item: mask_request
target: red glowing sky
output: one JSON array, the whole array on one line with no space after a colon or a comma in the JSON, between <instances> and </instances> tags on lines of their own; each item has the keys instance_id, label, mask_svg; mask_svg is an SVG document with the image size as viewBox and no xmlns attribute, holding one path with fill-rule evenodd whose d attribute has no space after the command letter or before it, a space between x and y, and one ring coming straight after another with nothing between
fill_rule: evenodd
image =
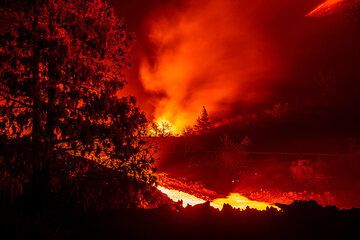
<instances>
[{"instance_id":1,"label":"red glowing sky","mask_svg":"<svg viewBox=\"0 0 360 240\"><path fill-rule=\"evenodd\" d=\"M331 80L330 86L336 90L336 97L352 104L360 101L358 95L355 91L360 74L358 70L360 66L360 47L356 42L360 42L358 5L357 1L335 1L339 2L351 2L356 11L348 11L325 17L307 17L305 16L323 2L318 0L246 0L240 1L222 0L186 1L144 0L124 1L111 1L118 14L124 16L129 25L129 29L135 33L137 40L133 53L134 66L129 73L128 92L137 96L140 105L151 118L168 120L179 130L195 121L202 106L206 106L212 117L216 120L220 121L254 109L269 107L277 103L292 103L306 101L320 90L314 81L319 75Z\"/></svg>"}]
</instances>

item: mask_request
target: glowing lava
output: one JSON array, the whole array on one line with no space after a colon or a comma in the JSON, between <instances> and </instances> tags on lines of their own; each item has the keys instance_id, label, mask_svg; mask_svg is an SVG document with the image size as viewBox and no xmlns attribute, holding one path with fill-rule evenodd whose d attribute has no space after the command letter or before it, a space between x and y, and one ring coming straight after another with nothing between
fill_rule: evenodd
<instances>
[{"instance_id":1,"label":"glowing lava","mask_svg":"<svg viewBox=\"0 0 360 240\"><path fill-rule=\"evenodd\" d=\"M259 210L266 210L266 208L271 207L278 209L275 205L263 202L254 201L247 198L237 193L232 193L225 198L217 198L210 202L211 206L220 210L222 210L224 204L228 204L234 208L243 210L247 208L247 207ZM192 206L206 202L205 200L184 192L172 189L168 189L161 186L157 186L158 190L159 190L165 194L172 200L176 202L181 201L184 208L188 205Z\"/></svg>"},{"instance_id":2,"label":"glowing lava","mask_svg":"<svg viewBox=\"0 0 360 240\"><path fill-rule=\"evenodd\" d=\"M192 195L181 191L170 189L165 188L161 186L159 186L156 188L162 192L162 193L166 194L169 198L175 202L183 201L183 207L187 207L185 206L190 205L192 206L206 202L205 200L198 198Z\"/></svg>"},{"instance_id":3,"label":"glowing lava","mask_svg":"<svg viewBox=\"0 0 360 240\"><path fill-rule=\"evenodd\" d=\"M225 198L220 198L213 200L210 204L211 206L220 210L222 209L224 204L228 204L232 206L234 208L243 210L247 208L248 207L253 208L259 210L266 210L266 208L271 207L277 208L276 206L263 202L253 201L237 193L231 193L230 195Z\"/></svg>"},{"instance_id":4,"label":"glowing lava","mask_svg":"<svg viewBox=\"0 0 360 240\"><path fill-rule=\"evenodd\" d=\"M323 16L328 14L334 11L334 9L336 9L338 5L346 1L343 0L328 0L321 4L305 16Z\"/></svg>"},{"instance_id":5,"label":"glowing lava","mask_svg":"<svg viewBox=\"0 0 360 240\"><path fill-rule=\"evenodd\" d=\"M245 10L247 5L244 1L222 0L192 1L176 1L186 3L183 7L175 9L164 4L163 8L150 16L144 27L147 31L147 38L153 47L151 55L143 58L140 63L139 76L145 91L161 96L152 103L155 109L152 114L156 122L166 120L171 123L176 134L181 133L187 126L195 124L203 105L211 113L223 115L233 112L233 104L256 104L268 98L270 90L266 87L277 75L279 70L278 55L264 38L253 12Z\"/></svg>"}]
</instances>

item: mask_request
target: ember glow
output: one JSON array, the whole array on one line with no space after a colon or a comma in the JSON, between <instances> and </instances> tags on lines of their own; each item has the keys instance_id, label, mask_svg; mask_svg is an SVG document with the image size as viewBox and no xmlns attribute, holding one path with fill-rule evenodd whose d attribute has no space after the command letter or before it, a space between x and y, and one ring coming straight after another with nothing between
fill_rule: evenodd
<instances>
[{"instance_id":1,"label":"ember glow","mask_svg":"<svg viewBox=\"0 0 360 240\"><path fill-rule=\"evenodd\" d=\"M271 207L278 209L275 205L263 202L253 201L237 193L232 193L225 198L219 198L215 199L210 202L210 206L211 206L217 209L222 210L224 204L228 204L234 208L243 210L247 208L247 207L259 210L266 210L266 208ZM180 191L172 189L168 189L158 185L157 189L168 196L172 200L175 202L182 201L182 206L185 207L188 205L193 206L199 204L205 203L206 201L193 195Z\"/></svg>"}]
</instances>

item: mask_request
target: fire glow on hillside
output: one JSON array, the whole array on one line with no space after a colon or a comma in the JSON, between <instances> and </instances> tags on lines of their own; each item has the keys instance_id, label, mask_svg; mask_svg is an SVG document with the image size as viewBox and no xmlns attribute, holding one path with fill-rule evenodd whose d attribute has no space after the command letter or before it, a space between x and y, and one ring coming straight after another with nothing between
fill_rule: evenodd
<instances>
[{"instance_id":1,"label":"fire glow on hillside","mask_svg":"<svg viewBox=\"0 0 360 240\"><path fill-rule=\"evenodd\" d=\"M211 206L217 209L222 210L224 204L228 204L234 208L243 210L247 208L247 207L259 210L265 210L270 207L275 207L273 208L279 209L275 205L263 202L253 201L237 193L231 193L225 198L219 198L215 199L210 202L210 206ZM172 201L177 202L182 201L182 206L185 207L188 205L193 206L207 202L205 200L197 197L188 193L182 191L171 189L166 188L158 185L157 189L168 196Z\"/></svg>"}]
</instances>

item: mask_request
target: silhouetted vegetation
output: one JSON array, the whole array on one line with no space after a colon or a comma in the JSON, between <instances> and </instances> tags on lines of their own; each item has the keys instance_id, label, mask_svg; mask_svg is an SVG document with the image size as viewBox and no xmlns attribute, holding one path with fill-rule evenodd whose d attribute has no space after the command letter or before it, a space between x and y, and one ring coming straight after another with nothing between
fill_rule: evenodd
<instances>
[{"instance_id":1,"label":"silhouetted vegetation","mask_svg":"<svg viewBox=\"0 0 360 240\"><path fill-rule=\"evenodd\" d=\"M2 236L9 233L12 239L34 237L38 239L168 239L293 239L358 239L360 235L358 228L360 221L360 209L340 210L332 206L323 207L312 201L303 202L297 201L290 205L279 205L283 211L276 211L273 207L263 211L251 209L240 211L225 205L222 211L215 210L207 203L187 208L165 205L155 209L129 210L115 211L99 213L95 212L90 212L83 214L73 209L53 212L41 218L35 215L19 213L12 209L1 209L0 225L3 227Z\"/></svg>"},{"instance_id":2,"label":"silhouetted vegetation","mask_svg":"<svg viewBox=\"0 0 360 240\"><path fill-rule=\"evenodd\" d=\"M169 122L163 121L159 123L153 122L151 123L149 135L151 136L162 137L168 137L172 136L172 127Z\"/></svg>"},{"instance_id":3,"label":"silhouetted vegetation","mask_svg":"<svg viewBox=\"0 0 360 240\"><path fill-rule=\"evenodd\" d=\"M103 1L67 0L42 0L18 1L2 1L0 7L0 58L2 63L0 68L0 163L1 195L3 199L12 201L22 195L31 195L36 203L41 206L51 193L80 194L89 195L81 197L85 205L89 205L94 195L104 196L106 191L114 196L114 200L126 205L136 202L139 197L137 193L142 192L154 183L154 161L152 155L152 149L142 137L147 123L144 113L139 110L133 97L122 96L121 90L126 82L124 73L129 65L129 53L134 37L128 33L125 23L117 18L109 5Z\"/></svg>"},{"instance_id":4,"label":"silhouetted vegetation","mask_svg":"<svg viewBox=\"0 0 360 240\"><path fill-rule=\"evenodd\" d=\"M204 105L200 115L197 120L196 124L194 125L194 129L193 129L196 134L205 134L210 132L213 128L213 126L209 118L208 113Z\"/></svg>"}]
</instances>

